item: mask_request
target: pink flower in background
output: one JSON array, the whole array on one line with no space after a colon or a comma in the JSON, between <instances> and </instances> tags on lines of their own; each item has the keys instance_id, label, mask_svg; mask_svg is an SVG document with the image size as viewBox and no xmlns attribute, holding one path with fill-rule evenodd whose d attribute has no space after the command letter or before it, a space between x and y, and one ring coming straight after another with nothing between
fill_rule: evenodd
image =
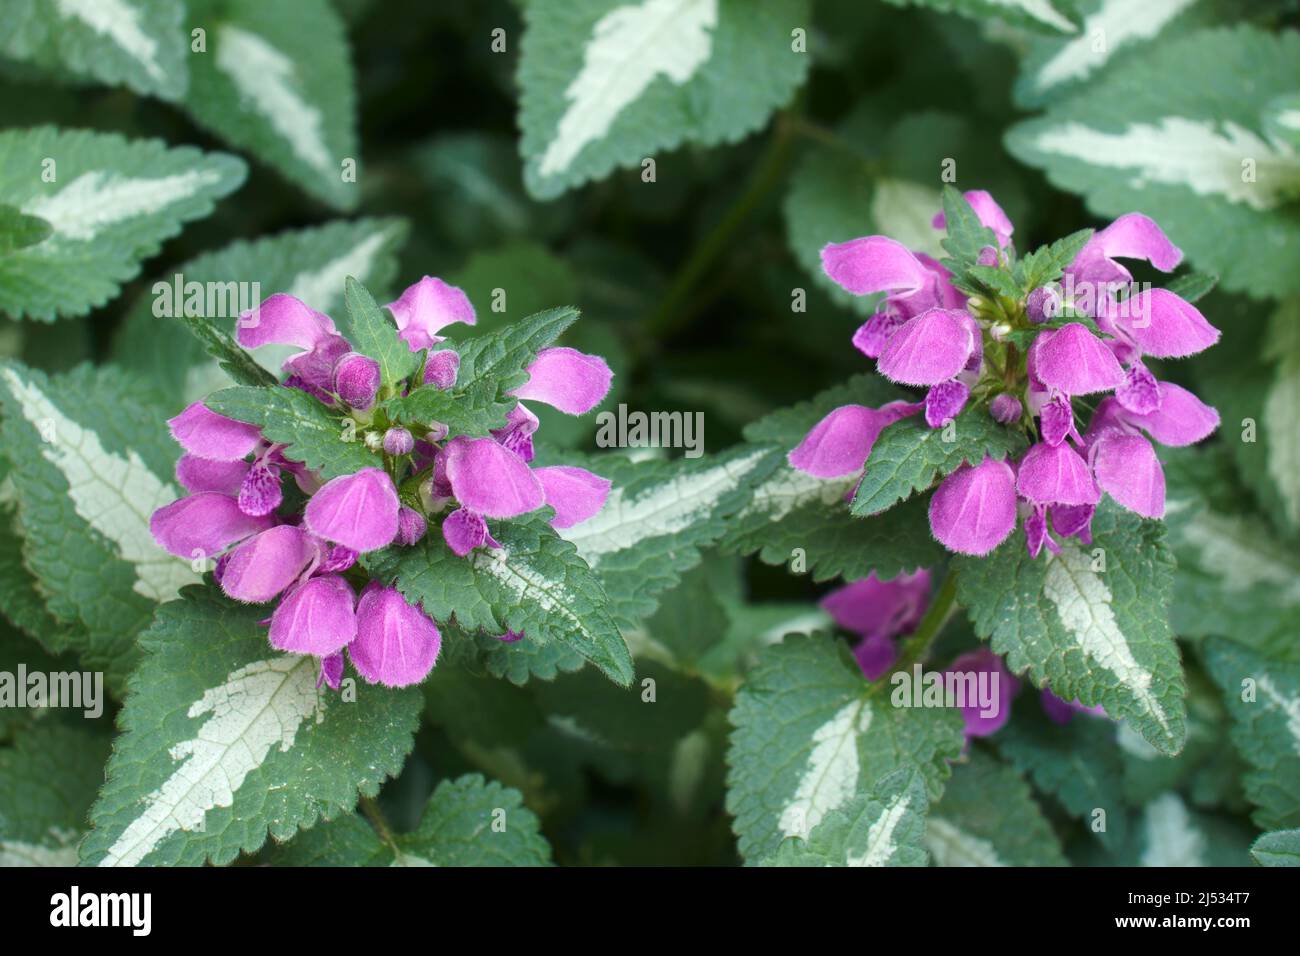
<instances>
[{"instance_id":1,"label":"pink flower in background","mask_svg":"<svg viewBox=\"0 0 1300 956\"><path fill-rule=\"evenodd\" d=\"M930 576L927 570L921 569L888 581L879 580L874 573L867 578L852 582L826 595L820 605L841 628L861 637L853 652L868 680L875 680L887 671L898 655L894 639L915 629L923 616L930 597Z\"/></svg>"},{"instance_id":2,"label":"pink flower in background","mask_svg":"<svg viewBox=\"0 0 1300 956\"><path fill-rule=\"evenodd\" d=\"M441 540L462 558L478 547L501 547L488 530L487 519L508 519L551 505L553 526L564 529L592 517L603 506L611 483L585 469L561 465L532 469L537 418L520 402L512 409L505 427L485 436L450 435L447 426L429 422L417 432L389 421L380 401L423 385L445 390L456 385L461 359L453 348L424 353L419 374L384 391L379 362L356 351L328 317L286 294L275 294L239 319L235 341L247 349L276 344L296 350L283 363L284 387L298 388L351 418L376 464L325 480L296 459L293 444L267 442L257 426L232 419L196 402L168 423L184 452L177 464L177 479L189 494L155 511L149 524L157 544L183 560L216 559L214 578L229 598L251 604L275 603L267 621L270 645L284 652L311 655L320 660L320 683L339 688L346 656L366 681L397 687L422 682L437 661L442 638L434 620L389 583L370 579L357 558L384 548L426 546L429 520L440 520ZM568 414L582 414L597 405L608 391L612 375L603 359L559 346L538 352L513 397L548 403ZM445 341L438 333L451 323L475 324L474 310L462 291L427 275L389 305L399 336L416 353ZM306 501L288 509L282 481L291 475Z\"/></svg>"},{"instance_id":3,"label":"pink flower in background","mask_svg":"<svg viewBox=\"0 0 1300 956\"><path fill-rule=\"evenodd\" d=\"M1220 335L1194 306L1166 289L1149 289L1121 297L1133 277L1117 258L1142 258L1164 272L1177 267L1182 255L1150 218L1131 212L1092 236L1065 270L1062 288L1039 286L1017 303L966 297L945 267L881 235L827 245L822 252L823 271L846 290L857 295L885 293L877 312L853 335L853 342L890 382L926 390L922 401L898 400L876 409L847 404L828 413L788 455L791 466L823 480L872 470L870 453L883 431L901 418L923 410L926 426L939 429L974 404L1004 427L1027 431L1028 449L1019 459L966 461L944 478L930 499L930 519L933 536L953 552L978 556L990 553L1010 535L1023 516L1028 553L1061 550L1056 538L1075 536L1089 543L1092 518L1103 494L1145 518L1164 516L1164 477L1152 441L1178 446L1202 440L1218 426L1218 413L1183 388L1154 378L1142 357L1180 358L1212 346ZM980 266L1015 263L1012 222L988 192L969 191L964 198L998 243L980 251ZM1023 351L1008 340L1008 330L1027 332L1043 326ZM1079 421L1083 396L1101 396L1085 427ZM947 218L941 213L933 223L943 229Z\"/></svg>"}]
</instances>

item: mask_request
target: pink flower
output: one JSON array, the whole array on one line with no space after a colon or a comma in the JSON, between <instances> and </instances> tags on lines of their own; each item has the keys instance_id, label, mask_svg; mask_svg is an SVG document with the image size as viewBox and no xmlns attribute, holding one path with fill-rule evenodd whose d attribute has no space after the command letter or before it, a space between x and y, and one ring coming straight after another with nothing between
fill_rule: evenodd
<instances>
[{"instance_id":1,"label":"pink flower","mask_svg":"<svg viewBox=\"0 0 1300 956\"><path fill-rule=\"evenodd\" d=\"M850 583L826 595L820 605L841 628L859 635L861 639L853 651L867 680L875 680L885 673L896 659L895 636L911 632L921 620L930 597L930 574L922 569L888 581L880 581L873 572L868 578Z\"/></svg>"},{"instance_id":2,"label":"pink flower","mask_svg":"<svg viewBox=\"0 0 1300 956\"><path fill-rule=\"evenodd\" d=\"M1123 298L1119 293L1133 278L1117 258L1142 258L1164 272L1177 267L1182 255L1150 218L1131 212L1092 236L1064 271L1064 283L1027 290L1019 303L1002 293L966 299L945 267L884 236L870 236L824 247L823 271L846 290L857 295L885 292L881 307L853 336L854 346L877 361L877 372L898 385L927 388L923 403L893 402L877 410L854 404L833 410L788 454L791 466L826 480L870 469L870 452L882 429L898 417L923 409L929 427L943 427L973 403L984 407L996 423L1025 432L1029 449L1019 460L967 462L944 478L929 502L931 530L942 544L959 553L984 556L1008 537L1023 512L1028 552L1061 551L1054 535L1091 542L1090 524L1102 494L1146 518L1164 514L1164 478L1151 440L1177 445L1200 441L1218 426L1218 414L1184 389L1157 381L1142 361L1144 354L1166 359L1192 355L1217 342L1219 333L1194 306L1165 289L1147 289ZM979 251L979 265L1008 269L1015 263L1014 226L989 193L976 190L963 194L979 221L994 233L998 242ZM1073 399L1087 395L1103 396L1090 418ZM1023 352L1018 347L1024 333L1048 323ZM1066 309L1080 319L1058 325L1052 321ZM940 212L933 224L946 229L946 216ZM963 288L984 281L963 276Z\"/></svg>"},{"instance_id":3,"label":"pink flower","mask_svg":"<svg viewBox=\"0 0 1300 956\"><path fill-rule=\"evenodd\" d=\"M325 479L295 459L293 445L270 443L255 425L231 419L196 402L168 423L183 451L175 473L188 495L155 511L149 525L158 545L184 560L216 558L214 578L230 598L247 603L275 603L266 622L274 648L319 659L319 684L338 689L343 678L345 652L365 680L400 687L423 680L437 659L441 638L436 623L387 581L369 581L358 600L352 584L366 580L357 557L386 547L424 547L430 515L442 514L442 538L462 557L477 547L498 547L485 519L509 519L549 504L556 512L551 524L561 529L591 518L604 504L611 483L581 468L559 465L531 470L537 418L518 402L503 427L487 435L452 435L446 423L402 421L402 412L375 408L382 381L377 360L355 351L329 318L292 296L277 293L240 318L235 339L246 348L285 344L295 351L284 363L287 387L298 388L327 405L350 426L376 464ZM612 373L602 358L562 347L542 350L528 366L528 379L514 395L548 403L574 415L598 405L608 391ZM427 275L389 306L400 337L416 352L444 341L438 331L453 322L474 323L474 312L463 292ZM399 396L424 385L451 390L459 378L460 354L447 347L423 356L409 381L390 383L383 397ZM299 513L298 498L286 498L281 479L287 472L307 499Z\"/></svg>"},{"instance_id":4,"label":"pink flower","mask_svg":"<svg viewBox=\"0 0 1300 956\"><path fill-rule=\"evenodd\" d=\"M1010 718L1012 700L1019 690L1019 682L1006 668L1001 657L985 646L957 657L946 670L945 674L963 675L963 685L966 690L965 703L961 708L967 738L989 736L1002 728Z\"/></svg>"}]
</instances>

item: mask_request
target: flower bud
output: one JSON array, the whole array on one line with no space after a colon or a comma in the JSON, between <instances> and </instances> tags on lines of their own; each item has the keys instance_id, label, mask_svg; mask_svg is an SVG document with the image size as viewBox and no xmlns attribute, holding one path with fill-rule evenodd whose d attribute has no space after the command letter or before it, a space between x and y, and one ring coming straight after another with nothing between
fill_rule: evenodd
<instances>
[{"instance_id":1,"label":"flower bud","mask_svg":"<svg viewBox=\"0 0 1300 956\"><path fill-rule=\"evenodd\" d=\"M998 265L999 261L999 255L997 249L992 246L985 246L980 250L977 260L977 265L988 267L994 267Z\"/></svg>"},{"instance_id":2,"label":"flower bud","mask_svg":"<svg viewBox=\"0 0 1300 956\"><path fill-rule=\"evenodd\" d=\"M423 375L423 383L432 384L441 389L447 389L453 387L457 380L460 359L458 353L450 349L445 349L429 353L426 362Z\"/></svg>"},{"instance_id":3,"label":"flower bud","mask_svg":"<svg viewBox=\"0 0 1300 956\"><path fill-rule=\"evenodd\" d=\"M384 451L391 456L399 456L409 454L414 448L415 443L411 433L404 428L396 426L388 429L384 435L383 444Z\"/></svg>"},{"instance_id":4,"label":"flower bud","mask_svg":"<svg viewBox=\"0 0 1300 956\"><path fill-rule=\"evenodd\" d=\"M350 351L338 360L334 368L334 389L343 402L352 408L365 411L373 404L380 385L380 369L378 363L370 357Z\"/></svg>"},{"instance_id":5,"label":"flower bud","mask_svg":"<svg viewBox=\"0 0 1300 956\"><path fill-rule=\"evenodd\" d=\"M1035 324L1042 324L1059 314L1061 301L1058 293L1051 286L1040 286L1029 293L1026 302L1026 314L1028 319Z\"/></svg>"},{"instance_id":6,"label":"flower bud","mask_svg":"<svg viewBox=\"0 0 1300 956\"><path fill-rule=\"evenodd\" d=\"M1022 414L1022 404L1016 397L1008 393L1002 393L995 397L989 407L991 417L996 421L1002 424L1010 424L1018 420Z\"/></svg>"}]
</instances>

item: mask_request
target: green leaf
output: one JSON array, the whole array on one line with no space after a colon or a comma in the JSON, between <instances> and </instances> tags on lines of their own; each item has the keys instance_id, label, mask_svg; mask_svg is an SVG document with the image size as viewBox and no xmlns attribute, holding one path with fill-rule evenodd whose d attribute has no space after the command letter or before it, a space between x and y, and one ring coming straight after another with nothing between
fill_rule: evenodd
<instances>
[{"instance_id":1,"label":"green leaf","mask_svg":"<svg viewBox=\"0 0 1300 956\"><path fill-rule=\"evenodd\" d=\"M1190 810L1182 796L1173 792L1167 792L1148 803L1139 816L1129 846L1122 847L1118 857L1108 862L1112 865L1154 867L1240 867L1248 865L1251 831L1235 819Z\"/></svg>"},{"instance_id":2,"label":"green leaf","mask_svg":"<svg viewBox=\"0 0 1300 956\"><path fill-rule=\"evenodd\" d=\"M210 589L195 587L159 609L153 626L139 638L146 657L132 676L104 788L90 815L94 828L80 847L82 862L101 865L174 865L225 864L262 846L268 833L279 842L290 839L299 829L352 810L359 794L373 796L385 778L396 775L412 746L422 699L417 688L394 690L360 682L348 686L355 700L316 685L319 665L315 657L279 654L268 647L262 620L266 608L236 604Z\"/></svg>"},{"instance_id":3,"label":"green leaf","mask_svg":"<svg viewBox=\"0 0 1300 956\"><path fill-rule=\"evenodd\" d=\"M15 508L7 507L0 511L0 612L17 628L39 641L65 647L71 638L57 635L65 627L49 613L35 576L25 562L23 550L25 536L19 526Z\"/></svg>"},{"instance_id":4,"label":"green leaf","mask_svg":"<svg viewBox=\"0 0 1300 956\"><path fill-rule=\"evenodd\" d=\"M1300 829L1271 831L1260 836L1251 847L1251 855L1260 866L1300 867Z\"/></svg>"},{"instance_id":5,"label":"green leaf","mask_svg":"<svg viewBox=\"0 0 1300 956\"><path fill-rule=\"evenodd\" d=\"M617 167L629 167L688 142L707 146L735 142L762 126L773 110L786 102L805 78L811 57L792 40L792 28L809 26L810 12L808 0L773 0L760 6L737 0L538 0L527 5L518 79L521 90L520 121L526 185L537 198L550 198L590 180L602 178Z\"/></svg>"},{"instance_id":6,"label":"green leaf","mask_svg":"<svg viewBox=\"0 0 1300 956\"><path fill-rule=\"evenodd\" d=\"M999 248L997 238L991 229L983 225L975 211L961 192L949 183L943 188L942 203L945 220L945 237L940 243L950 257L943 262L956 274L964 272L977 264L981 250L987 247Z\"/></svg>"},{"instance_id":7,"label":"green leaf","mask_svg":"<svg viewBox=\"0 0 1300 956\"><path fill-rule=\"evenodd\" d=\"M541 834L538 818L524 806L520 792L472 773L453 781L442 781L433 793L415 830L397 838L399 852L396 865L455 867L480 866L546 866L552 863L549 844Z\"/></svg>"},{"instance_id":8,"label":"green leaf","mask_svg":"<svg viewBox=\"0 0 1300 956\"><path fill-rule=\"evenodd\" d=\"M354 473L363 468L379 466L381 459L346 427L350 420L331 410L316 398L300 390L276 385L265 388L236 386L219 391L203 400L208 408L235 420L259 426L268 440L287 445L283 453L289 459L302 462L326 479Z\"/></svg>"},{"instance_id":9,"label":"green leaf","mask_svg":"<svg viewBox=\"0 0 1300 956\"><path fill-rule=\"evenodd\" d=\"M1021 184L1008 165L997 160L1002 151L990 131L965 116L928 110L908 113L900 119L892 105L863 100L835 130L808 147L807 154L792 173L783 206L788 241L794 257L818 285L837 302L866 317L874 310L880 296L854 296L833 282L822 269L820 250L829 242L842 242L874 233L891 237L914 251L940 258L943 233L932 226L934 215L942 208L940 190L923 172L954 161L965 179L993 192L1013 220L1019 211L1028 212Z\"/></svg>"},{"instance_id":10,"label":"green leaf","mask_svg":"<svg viewBox=\"0 0 1300 956\"><path fill-rule=\"evenodd\" d=\"M979 464L987 456L997 459L1014 457L1027 446L1023 433L993 421L986 408L972 407L957 416L950 425L937 429L928 426L921 415L913 415L893 423L880 434L872 448L863 479L853 499L852 513L859 516L880 514L915 493L926 490L939 478L950 474L964 463Z\"/></svg>"},{"instance_id":11,"label":"green leaf","mask_svg":"<svg viewBox=\"0 0 1300 956\"><path fill-rule=\"evenodd\" d=\"M912 5L947 13L954 13L985 23L997 23L1055 34L1074 34L1079 28L1074 20L1072 6L1059 0L888 0L892 5L903 6Z\"/></svg>"},{"instance_id":12,"label":"green leaf","mask_svg":"<svg viewBox=\"0 0 1300 956\"><path fill-rule=\"evenodd\" d=\"M248 0L190 0L190 22L207 30L207 53L192 57L193 71L184 106L197 122L235 146L250 151L293 184L336 209L352 209L360 199L356 164L360 162L355 127L355 80L343 23L328 0L303 0L287 5ZM347 161L354 163L351 180L345 177Z\"/></svg>"},{"instance_id":13,"label":"green leaf","mask_svg":"<svg viewBox=\"0 0 1300 956\"><path fill-rule=\"evenodd\" d=\"M1227 510L1246 496L1227 473L1232 468L1223 444L1195 449L1164 450L1163 455L1167 486L1166 524L1169 543L1178 561L1173 601L1170 606L1171 620L1178 633L1188 637L1225 636L1271 654L1296 654L1294 635L1300 630L1300 556L1254 513Z\"/></svg>"},{"instance_id":14,"label":"green leaf","mask_svg":"<svg viewBox=\"0 0 1300 956\"><path fill-rule=\"evenodd\" d=\"M1196 392L1220 411L1227 446L1236 461L1241 482L1257 495L1263 512L1284 536L1300 530L1300 478L1290 470L1300 462L1300 439L1297 435L1292 405L1300 394L1300 339L1295 330L1300 324L1300 298L1287 299L1266 312L1245 299L1217 297L1216 323L1228 330L1213 354L1214 361L1196 364Z\"/></svg>"},{"instance_id":15,"label":"green leaf","mask_svg":"<svg viewBox=\"0 0 1300 956\"><path fill-rule=\"evenodd\" d=\"M1044 117L1023 122L1007 133L1007 148L1022 161L1043 169L1055 185L1084 195L1090 210L1101 216L1114 216L1137 210L1154 218L1197 266L1220 274L1225 288L1263 297L1300 293L1300 273L1288 267L1300 245L1300 219L1295 214L1300 188L1300 154L1267 138L1257 104L1295 89L1295 63L1300 57L1300 36L1290 32L1269 33L1241 24L1233 29L1206 30L1156 46L1121 70L1111 71L1079 95L1054 105Z\"/></svg>"},{"instance_id":16,"label":"green leaf","mask_svg":"<svg viewBox=\"0 0 1300 956\"><path fill-rule=\"evenodd\" d=\"M1218 282L1218 276L1213 274L1201 272L1192 272L1172 279L1164 285L1166 289L1188 302L1194 303L1202 298L1214 289Z\"/></svg>"},{"instance_id":17,"label":"green leaf","mask_svg":"<svg viewBox=\"0 0 1300 956\"><path fill-rule=\"evenodd\" d=\"M505 395L527 382L526 369L538 352L549 345L578 319L579 312L571 307L561 307L537 313L499 330L472 338L457 347L460 363L456 386L444 391L432 386L417 387L407 396L390 399L386 407L389 415L400 421L441 421L466 433L484 435L489 429L503 426L507 415L517 402Z\"/></svg>"},{"instance_id":18,"label":"green leaf","mask_svg":"<svg viewBox=\"0 0 1300 956\"><path fill-rule=\"evenodd\" d=\"M352 221L335 221L319 227L287 232L250 242L239 241L181 264L156 281L134 302L114 342L113 360L154 380L178 406L195 401L233 382L187 326L191 312L229 335L235 332L237 316L275 292L287 292L319 311L336 315L342 310L346 276L353 275L373 290L387 290L397 271L396 252L407 232L405 221L397 219L363 219ZM276 375L287 353L283 346L267 345L253 351L254 359Z\"/></svg>"},{"instance_id":19,"label":"green leaf","mask_svg":"<svg viewBox=\"0 0 1300 956\"><path fill-rule=\"evenodd\" d=\"M416 830L394 836L386 845L359 815L350 814L308 829L271 855L270 861L279 866L376 866L503 867L551 865L551 849L540 831L539 819L524 806L520 792L472 773L453 781L443 780L429 798Z\"/></svg>"},{"instance_id":20,"label":"green leaf","mask_svg":"<svg viewBox=\"0 0 1300 956\"><path fill-rule=\"evenodd\" d=\"M774 854L761 862L766 866L848 866L853 867L924 866L927 861L924 839L926 824L924 813L929 798L921 774L906 768L890 774L879 781L870 794L855 794L846 805L830 812L811 831L805 840L796 835L785 839Z\"/></svg>"},{"instance_id":21,"label":"green leaf","mask_svg":"<svg viewBox=\"0 0 1300 956\"><path fill-rule=\"evenodd\" d=\"M207 354L217 361L222 371L234 381L242 385L260 387L273 387L278 384L276 377L256 362L249 353L242 349L229 334L204 317L185 313L181 319L202 345Z\"/></svg>"},{"instance_id":22,"label":"green leaf","mask_svg":"<svg viewBox=\"0 0 1300 956\"><path fill-rule=\"evenodd\" d=\"M39 217L27 215L16 208L6 204L0 204L0 255L41 243L52 234L53 228L49 222Z\"/></svg>"},{"instance_id":23,"label":"green leaf","mask_svg":"<svg viewBox=\"0 0 1300 956\"><path fill-rule=\"evenodd\" d=\"M87 813L103 779L103 768L110 751L110 736L90 723L77 726L51 716L18 734L13 747L0 748L0 777L6 784L0 791L0 867L73 866L77 865L77 843L85 831Z\"/></svg>"},{"instance_id":24,"label":"green leaf","mask_svg":"<svg viewBox=\"0 0 1300 956\"><path fill-rule=\"evenodd\" d=\"M188 36L184 28L185 6L182 0L77 0L73 2L48 2L44 0L10 0L0 21L0 52L13 59L30 61L44 67L63 68L73 73L112 85L122 84L139 93L176 101L184 95L188 80Z\"/></svg>"},{"instance_id":25,"label":"green leaf","mask_svg":"<svg viewBox=\"0 0 1300 956\"><path fill-rule=\"evenodd\" d=\"M1077 91L1092 79L1130 68L1150 53L1154 46L1193 26L1213 22L1214 16L1230 11L1243 20L1238 0L1223 4L1197 0L1169 0L1145 5L1137 16L1125 0L1072 0L1083 20L1078 31L1067 35L1025 36L1025 50L1015 88L1016 100L1023 105L1034 107Z\"/></svg>"},{"instance_id":26,"label":"green leaf","mask_svg":"<svg viewBox=\"0 0 1300 956\"><path fill-rule=\"evenodd\" d=\"M611 614L623 629L631 629L656 610L659 594L678 583L681 573L699 564L701 550L720 539L732 516L749 501L753 486L771 468L772 456L764 449L744 444L730 450L693 459L634 460L621 452L582 459L566 453L563 463L581 465L613 483L603 508L595 516L557 533L576 547L578 555L594 570L609 597Z\"/></svg>"},{"instance_id":27,"label":"green leaf","mask_svg":"<svg viewBox=\"0 0 1300 956\"><path fill-rule=\"evenodd\" d=\"M1093 543L1087 550L1074 538L1062 540L1060 556L1044 551L1037 560L1029 557L1022 538L1014 533L987 558L957 557L958 602L968 608L978 636L988 639L1016 675L1027 672L1037 685L1047 684L1057 696L1092 706L1101 704L1110 715L1127 720L1161 753L1178 753L1185 739L1185 684L1177 645L1167 622L1174 563L1159 522L1144 520L1106 499L1098 508L1092 524Z\"/></svg>"},{"instance_id":28,"label":"green leaf","mask_svg":"<svg viewBox=\"0 0 1300 956\"><path fill-rule=\"evenodd\" d=\"M792 836L809 837L835 810L848 809L855 795L870 791L895 769L918 770L931 799L938 796L949 773L947 761L957 756L963 742L962 723L955 709L905 708L891 706L886 690L867 684L846 644L821 634L786 638L781 644L764 648L737 697L729 718L734 727L727 756L728 774L727 810L733 817L741 855L748 862L759 862L778 850L782 840Z\"/></svg>"},{"instance_id":29,"label":"green leaf","mask_svg":"<svg viewBox=\"0 0 1300 956\"><path fill-rule=\"evenodd\" d=\"M155 405L151 393L117 369L85 367L54 378L9 362L0 364L0 400L5 410L1 441L6 455L15 465L11 474L25 538L24 555L51 615L69 628L40 636L53 651L76 650L87 667L105 671L111 686L118 687L138 654L134 637L148 622L156 605L175 596L181 586L200 580L190 564L159 549L148 528L151 513L180 495L172 480L176 451L165 424L165 413Z\"/></svg>"},{"instance_id":30,"label":"green leaf","mask_svg":"<svg viewBox=\"0 0 1300 956\"><path fill-rule=\"evenodd\" d=\"M492 532L501 545L499 549L481 549L466 559L455 556L435 528L415 547L389 549L365 556L373 577L392 581L412 602L420 602L425 612L442 624L454 614L458 624L469 631L483 629L492 637L510 630L527 634L527 640L540 644L557 642L570 646L617 683L627 686L634 676L632 658L607 606L608 600L598 578L569 543L560 538L538 513L493 526Z\"/></svg>"},{"instance_id":31,"label":"green leaf","mask_svg":"<svg viewBox=\"0 0 1300 956\"><path fill-rule=\"evenodd\" d=\"M398 337L396 325L382 311L369 291L351 275L346 278L344 299L349 319L348 328L344 333L356 350L376 360L380 366L382 386L393 386L412 375L419 363L419 354L412 351L406 343Z\"/></svg>"},{"instance_id":32,"label":"green leaf","mask_svg":"<svg viewBox=\"0 0 1300 956\"><path fill-rule=\"evenodd\" d=\"M1078 826L1116 851L1127 844L1128 830L1121 751L1115 744L1115 725L1108 720L1076 716L1063 726L1046 718L1037 699L1024 699L1013 710L1012 719L994 738L1000 753L1031 779L1038 789L1056 798L1069 814L1079 821Z\"/></svg>"},{"instance_id":33,"label":"green leaf","mask_svg":"<svg viewBox=\"0 0 1300 956\"><path fill-rule=\"evenodd\" d=\"M1247 797L1257 807L1251 819L1263 829L1291 828L1300 825L1300 664L1268 659L1244 646L1216 638L1205 642L1204 658L1210 673L1223 692L1225 704L1232 718L1231 736L1238 750L1253 769L1243 779Z\"/></svg>"},{"instance_id":34,"label":"green leaf","mask_svg":"<svg viewBox=\"0 0 1300 956\"><path fill-rule=\"evenodd\" d=\"M23 214L45 220L53 230L47 240L0 255L0 309L14 317L28 317L48 321L60 316L81 316L115 296L123 283L138 275L140 261L156 253L163 241L179 233L182 223L208 215L216 200L232 192L244 181L245 165L237 158L218 153L203 153L191 147L168 148L158 140L128 140L116 134L46 127L0 132L0 195Z\"/></svg>"},{"instance_id":35,"label":"green leaf","mask_svg":"<svg viewBox=\"0 0 1300 956\"><path fill-rule=\"evenodd\" d=\"M884 579L941 561L944 551L929 535L916 534L917 527L924 527L925 502L921 498L868 520L848 520L845 502L858 477L854 475L824 481L791 467L785 457L818 421L836 407L852 403L877 406L899 398L902 393L879 376L865 373L793 407L775 412L745 428L746 440L767 446L772 463L766 477L754 487L751 500L731 521L719 545L724 552L748 554L757 551L764 562L777 565L800 559L818 582L840 576L850 579L865 576L874 571Z\"/></svg>"},{"instance_id":36,"label":"green leaf","mask_svg":"<svg viewBox=\"0 0 1300 956\"><path fill-rule=\"evenodd\" d=\"M1026 255L1015 264L1014 273L1020 284L1022 294L1027 294L1035 289L1060 279L1065 269L1094 234L1094 229L1083 229L1041 247Z\"/></svg>"},{"instance_id":37,"label":"green leaf","mask_svg":"<svg viewBox=\"0 0 1300 956\"><path fill-rule=\"evenodd\" d=\"M937 866L1062 866L1065 862L1057 838L1034 798L1028 784L1016 770L979 749L972 749L965 761L956 764L942 797L932 808L926 823L925 845Z\"/></svg>"},{"instance_id":38,"label":"green leaf","mask_svg":"<svg viewBox=\"0 0 1300 956\"><path fill-rule=\"evenodd\" d=\"M352 867L393 865L393 852L382 843L372 827L357 813L348 813L326 822L321 822L301 832L286 844L272 847L265 857L270 864L283 867Z\"/></svg>"}]
</instances>

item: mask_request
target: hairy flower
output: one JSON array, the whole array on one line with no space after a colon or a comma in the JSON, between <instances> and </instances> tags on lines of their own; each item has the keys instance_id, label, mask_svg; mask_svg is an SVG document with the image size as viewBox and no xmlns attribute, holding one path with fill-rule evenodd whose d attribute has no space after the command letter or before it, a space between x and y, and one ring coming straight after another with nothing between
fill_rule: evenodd
<instances>
[{"instance_id":1,"label":"hairy flower","mask_svg":"<svg viewBox=\"0 0 1300 956\"><path fill-rule=\"evenodd\" d=\"M1216 343L1219 333L1194 306L1167 289L1145 289L1129 295L1132 276L1116 259L1142 258L1166 273L1177 266L1183 256L1151 218L1132 212L1091 236L1055 282L1025 289L1017 301L1008 294L966 296L980 281L954 277L947 268L881 235L825 246L821 257L826 274L854 295L886 293L879 310L853 335L853 342L891 383L927 389L922 402L896 401L877 409L848 404L827 414L788 455L791 466L823 479L871 471L870 450L883 430L899 418L923 409L927 426L941 428L971 407L982 407L999 425L1024 432L1028 449L1018 461L991 459L963 463L944 478L930 500L932 534L953 552L985 556L1009 536L1023 514L1027 549L1032 555L1060 549L1053 535L1090 541L1090 522L1103 493L1143 517L1160 518L1165 509L1163 472L1151 441L1178 446L1202 440L1218 426L1218 414L1185 389L1156 379L1142 359L1190 356ZM1002 291L1018 282L1012 223L987 191L970 191L964 199L998 243L983 247L974 266L1003 269ZM1091 415L1081 396L1101 396ZM946 216L939 214L934 226L946 228Z\"/></svg>"},{"instance_id":2,"label":"hairy flower","mask_svg":"<svg viewBox=\"0 0 1300 956\"><path fill-rule=\"evenodd\" d=\"M267 621L273 648L320 658L320 683L339 688L346 656L365 680L399 687L422 681L436 661L442 637L434 621L387 580L371 580L358 557L389 547L443 547L428 541L429 520L440 520L441 541L462 558L478 547L500 548L488 527L488 519L509 519L550 505L554 527L565 528L589 518L603 507L611 483L581 468L558 465L532 469L533 437L539 421L521 402L512 407L504 427L485 435L456 434L443 423L394 418L389 399L422 387L445 390L456 387L461 359L453 348L435 349L422 357L409 381L384 385L378 361L355 350L330 319L291 296L277 293L239 318L235 340L247 349L272 344L291 347L283 386L303 390L350 420L354 436L374 457L375 465L325 478L304 466L292 444L267 442L257 425L241 422L195 402L168 423L184 452L176 466L177 479L189 494L153 513L149 527L164 549L186 560L215 559L214 579L229 597L248 603L276 603ZM605 398L612 374L603 359L567 347L540 350L513 396L548 403L569 414L583 414ZM438 333L452 323L474 324L474 312L463 292L427 275L389 305L399 338L417 353L445 341ZM286 497L281 481L291 475L302 496Z\"/></svg>"}]
</instances>

